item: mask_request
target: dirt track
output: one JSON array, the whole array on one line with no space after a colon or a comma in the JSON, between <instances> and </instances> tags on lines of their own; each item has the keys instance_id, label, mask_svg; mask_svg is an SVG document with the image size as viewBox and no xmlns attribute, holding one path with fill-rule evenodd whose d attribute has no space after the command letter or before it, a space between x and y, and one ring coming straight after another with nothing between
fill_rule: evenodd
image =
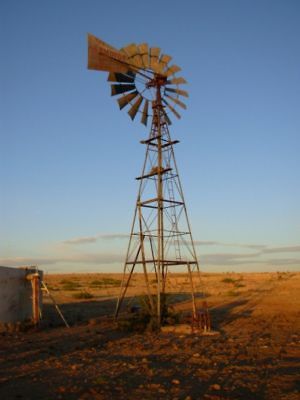
<instances>
[{"instance_id":1,"label":"dirt track","mask_svg":"<svg viewBox=\"0 0 300 400\"><path fill-rule=\"evenodd\" d=\"M99 306L103 300L102 314L111 313L113 303L104 296L87 301L73 301L61 306L66 315L71 320L80 308L81 324L77 323L69 329L62 327L48 327L39 331L14 334L3 334L0 338L0 399L142 399L183 399L187 400L204 399L268 399L277 400L282 399L295 400L300 398L300 273L294 274L249 274L243 277L243 285L233 294L231 288L233 284L224 281L224 274L206 275L205 280L214 328L220 331L220 335L215 337L202 337L198 335L181 336L170 334L130 334L117 331L110 318L105 317L90 319L99 313ZM56 318L50 306L46 306L46 318ZM55 286L60 278L49 276L48 283ZM62 292L60 302L66 302L66 295Z\"/></svg>"}]
</instances>

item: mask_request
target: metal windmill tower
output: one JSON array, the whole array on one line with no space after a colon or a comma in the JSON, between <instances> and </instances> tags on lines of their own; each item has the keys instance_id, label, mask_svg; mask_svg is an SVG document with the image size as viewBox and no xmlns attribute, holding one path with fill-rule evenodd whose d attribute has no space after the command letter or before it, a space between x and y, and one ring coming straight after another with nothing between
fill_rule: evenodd
<instances>
[{"instance_id":1,"label":"metal windmill tower","mask_svg":"<svg viewBox=\"0 0 300 400\"><path fill-rule=\"evenodd\" d=\"M139 187L127 253L124 266L124 273L116 309L116 316L118 316L134 270L139 267L144 276L147 294L152 315L156 315L159 327L164 313L167 276L171 269L180 272L184 266L188 275L192 300L192 316L196 318L196 307L194 282L199 273L199 267L193 241L182 188L174 155L174 145L180 142L171 139L169 128L171 124L170 114L180 118L178 107L185 109L186 105L182 102L181 97L188 97L188 93L179 86L186 83L185 78L175 76L181 69L176 64L168 65L173 57L160 53L160 48L150 47L144 43L139 45L131 44L119 50L91 35L88 35L88 69L110 72L107 79L111 84L111 95L116 96L120 109L127 107L132 121L140 113L142 122L146 127L149 121L150 129L149 137L141 142L146 148L145 159L141 174L137 179L139 183ZM155 293L149 282L150 272L155 278Z\"/></svg>"}]
</instances>

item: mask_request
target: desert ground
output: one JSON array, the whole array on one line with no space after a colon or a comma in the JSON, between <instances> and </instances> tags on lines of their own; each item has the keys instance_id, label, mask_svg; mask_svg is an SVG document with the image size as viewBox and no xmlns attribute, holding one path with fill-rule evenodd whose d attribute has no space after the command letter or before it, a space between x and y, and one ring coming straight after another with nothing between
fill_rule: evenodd
<instances>
[{"instance_id":1,"label":"desert ground","mask_svg":"<svg viewBox=\"0 0 300 400\"><path fill-rule=\"evenodd\" d=\"M40 327L22 332L8 332L0 334L0 399L50 399L144 399L201 400L249 399L300 400L300 273L278 272L273 273L242 273L202 274L201 281L197 288L197 305L207 300L212 322L212 328L219 335L205 337L196 332L190 334L125 331L117 326L113 317L121 276L116 274L87 274L47 275L44 280L71 327L65 327L48 296L44 294L43 320ZM174 308L178 313L187 314L191 306L188 278L181 274L173 274L167 289ZM127 304L138 294L144 294L143 275L136 275L131 282L126 299Z\"/></svg>"}]
</instances>

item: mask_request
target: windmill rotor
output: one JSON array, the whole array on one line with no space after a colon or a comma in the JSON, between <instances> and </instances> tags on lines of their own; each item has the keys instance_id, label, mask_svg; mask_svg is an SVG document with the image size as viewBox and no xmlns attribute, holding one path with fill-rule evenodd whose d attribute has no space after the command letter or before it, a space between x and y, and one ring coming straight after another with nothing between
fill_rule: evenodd
<instances>
[{"instance_id":1,"label":"windmill rotor","mask_svg":"<svg viewBox=\"0 0 300 400\"><path fill-rule=\"evenodd\" d=\"M88 36L88 69L105 71L109 72L107 80L111 85L111 95L117 97L117 101L120 109L126 108L131 119L134 120L139 113L141 116L141 122L146 126L152 113L152 109L155 104L156 94L157 89L159 89L164 111L165 121L169 126L171 123L170 114L174 115L178 118L181 118L178 108L186 109L186 105L182 100L183 97L188 97L188 92L181 89L181 85L186 84L186 80L182 77L176 75L181 69L177 64L171 64L172 57L166 54L162 53L160 47L149 47L147 43L136 44L132 43L124 47L119 50L90 34Z\"/></svg>"}]
</instances>

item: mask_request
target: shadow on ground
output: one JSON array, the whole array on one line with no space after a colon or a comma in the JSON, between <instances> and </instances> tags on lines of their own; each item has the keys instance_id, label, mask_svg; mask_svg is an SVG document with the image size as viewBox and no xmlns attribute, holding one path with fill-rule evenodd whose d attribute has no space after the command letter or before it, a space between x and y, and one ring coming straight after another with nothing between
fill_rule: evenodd
<instances>
[{"instance_id":1,"label":"shadow on ground","mask_svg":"<svg viewBox=\"0 0 300 400\"><path fill-rule=\"evenodd\" d=\"M226 325L237 319L242 318L247 318L251 316L253 310L249 306L247 308L248 300L244 299L238 299L240 300L233 301L213 308L210 312L212 321L213 321L214 329L221 330Z\"/></svg>"},{"instance_id":2,"label":"shadow on ground","mask_svg":"<svg viewBox=\"0 0 300 400\"><path fill-rule=\"evenodd\" d=\"M113 317L115 312L117 301L115 297L108 299L106 298L102 300L89 300L77 302L73 301L66 303L59 304L59 308L70 326L88 322L92 319L106 316ZM56 309L53 303L49 299L43 306L43 327L56 327L65 325L63 321ZM191 293L170 293L168 296L168 304L173 306L182 303L184 304L190 302L191 298ZM127 309L133 306L139 308L143 307L143 303L145 300L145 296L136 296L132 297L128 297L123 301L122 310ZM197 298L204 298L202 293L197 296Z\"/></svg>"},{"instance_id":3,"label":"shadow on ground","mask_svg":"<svg viewBox=\"0 0 300 400\"><path fill-rule=\"evenodd\" d=\"M116 299L108 299L110 300L72 302L60 304L59 308L69 325L73 326L78 324L85 323L89 322L91 319L106 316L113 316L116 304ZM47 303L43 305L43 325L46 327L56 327L64 325L63 321L56 309L53 303Z\"/></svg>"}]
</instances>

